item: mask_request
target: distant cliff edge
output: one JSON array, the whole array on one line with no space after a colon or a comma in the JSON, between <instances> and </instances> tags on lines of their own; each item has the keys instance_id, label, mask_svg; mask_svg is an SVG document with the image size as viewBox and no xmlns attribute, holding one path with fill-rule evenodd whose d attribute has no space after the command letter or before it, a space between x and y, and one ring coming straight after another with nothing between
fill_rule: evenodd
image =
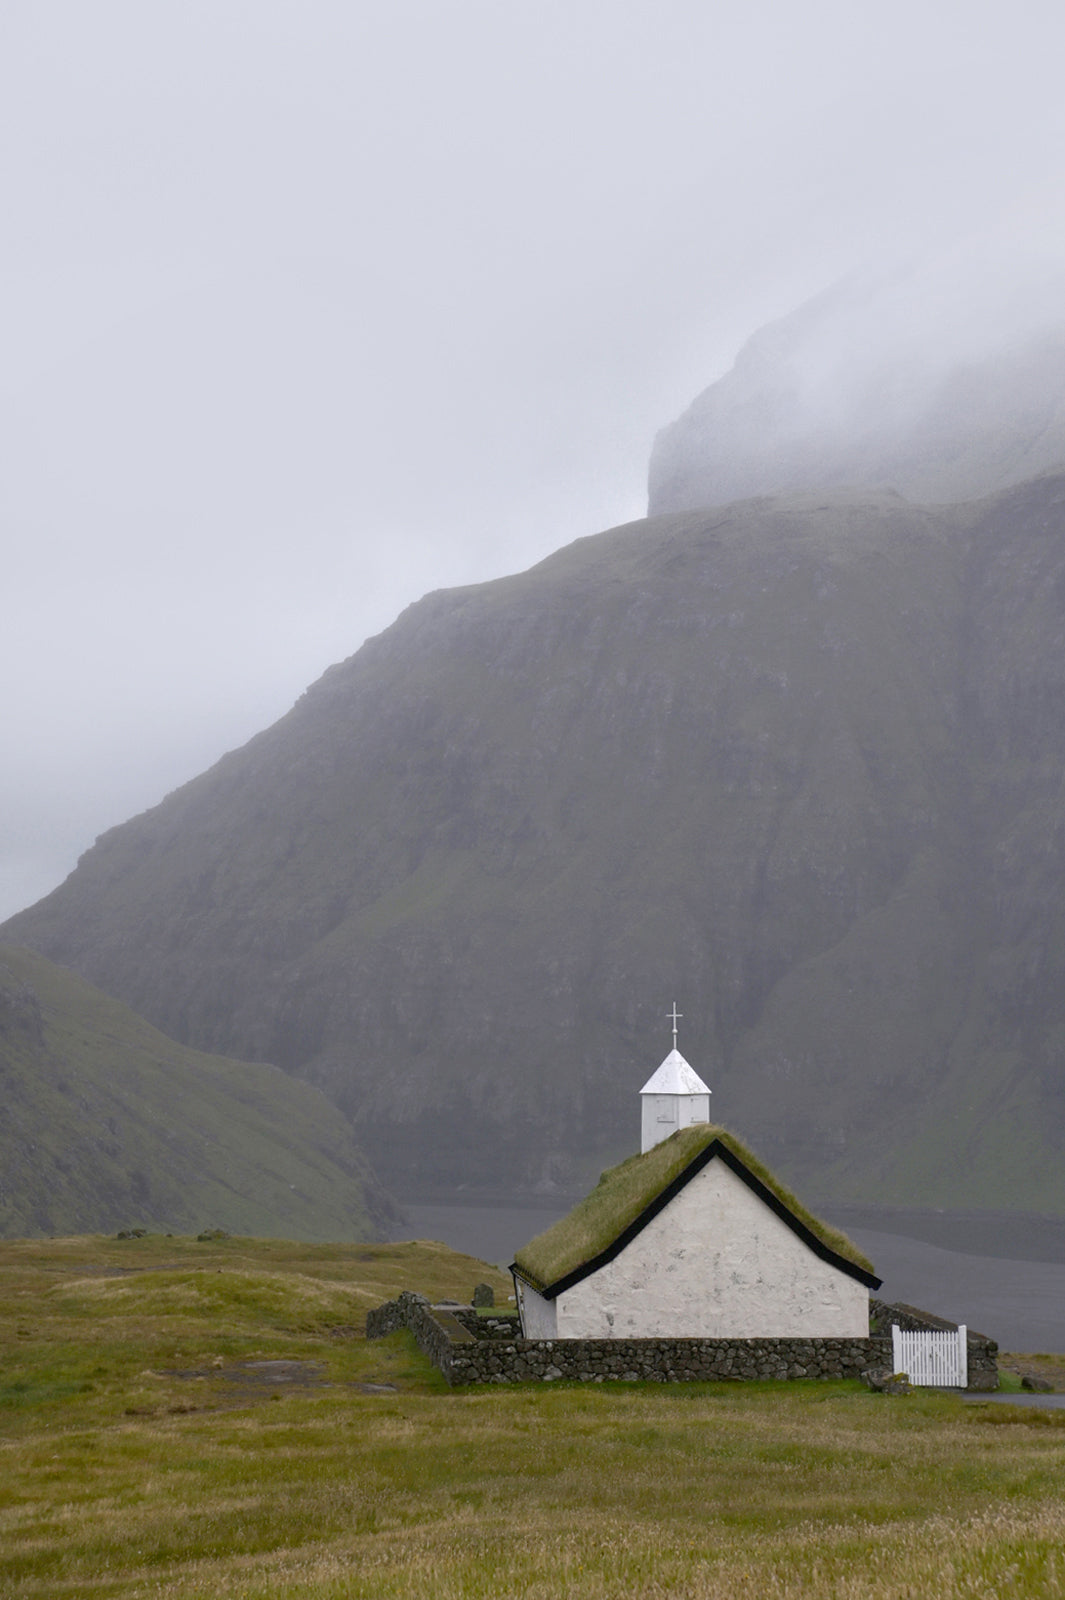
<instances>
[{"instance_id":1,"label":"distant cliff edge","mask_svg":"<svg viewBox=\"0 0 1065 1600\"><path fill-rule=\"evenodd\" d=\"M856 485L894 490L917 502L951 502L980 497L1065 465L1065 284L1029 297L991 297L987 304L965 305L943 284L930 283L917 275L897 282L856 277L756 333L741 350L731 370L708 388L655 441L649 473L649 512L654 515L783 491Z\"/></svg>"}]
</instances>

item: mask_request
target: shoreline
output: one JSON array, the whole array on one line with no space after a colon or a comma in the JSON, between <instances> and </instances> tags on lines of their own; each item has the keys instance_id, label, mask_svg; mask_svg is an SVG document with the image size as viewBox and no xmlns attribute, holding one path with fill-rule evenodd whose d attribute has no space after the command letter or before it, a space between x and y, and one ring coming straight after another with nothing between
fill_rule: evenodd
<instances>
[{"instance_id":1,"label":"shoreline","mask_svg":"<svg viewBox=\"0 0 1065 1600\"><path fill-rule=\"evenodd\" d=\"M835 1202L823 1199L810 1202L813 1212L844 1231L867 1230L909 1238L957 1253L996 1259L1059 1265L1065 1263L1065 1217L1039 1213L887 1206ZM452 1209L483 1213L491 1211L564 1215L583 1196L583 1192L547 1194L465 1190L408 1192L394 1197L404 1211L414 1213L428 1209Z\"/></svg>"}]
</instances>

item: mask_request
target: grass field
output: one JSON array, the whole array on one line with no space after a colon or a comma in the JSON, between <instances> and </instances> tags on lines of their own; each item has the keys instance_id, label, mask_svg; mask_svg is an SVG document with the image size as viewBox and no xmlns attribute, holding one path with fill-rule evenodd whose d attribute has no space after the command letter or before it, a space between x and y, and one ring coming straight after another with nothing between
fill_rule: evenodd
<instances>
[{"instance_id":1,"label":"grass field","mask_svg":"<svg viewBox=\"0 0 1065 1600\"><path fill-rule=\"evenodd\" d=\"M392 1597L647 1597L984 1597L1065 1595L1065 1413L966 1403L930 1392L892 1400L851 1384L530 1386L449 1393L404 1333L369 1345L360 1337L364 1310L405 1287L466 1298L481 1278L510 1291L497 1271L433 1244L327 1246L159 1238L0 1242L0 1596L255 1600L388 1600Z\"/></svg>"}]
</instances>

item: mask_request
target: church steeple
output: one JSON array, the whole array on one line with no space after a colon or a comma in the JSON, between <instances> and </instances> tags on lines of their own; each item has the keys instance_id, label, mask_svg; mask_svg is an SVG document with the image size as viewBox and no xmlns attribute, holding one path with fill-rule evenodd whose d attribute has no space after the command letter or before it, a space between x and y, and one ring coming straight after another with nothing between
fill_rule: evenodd
<instances>
[{"instance_id":1,"label":"church steeple","mask_svg":"<svg viewBox=\"0 0 1065 1600\"><path fill-rule=\"evenodd\" d=\"M673 1048L641 1090L642 1126L641 1152L645 1152L674 1133L679 1128L709 1121L709 1088L677 1049L677 1024L683 1014L678 1013L675 1001L669 1015L673 1030Z\"/></svg>"}]
</instances>

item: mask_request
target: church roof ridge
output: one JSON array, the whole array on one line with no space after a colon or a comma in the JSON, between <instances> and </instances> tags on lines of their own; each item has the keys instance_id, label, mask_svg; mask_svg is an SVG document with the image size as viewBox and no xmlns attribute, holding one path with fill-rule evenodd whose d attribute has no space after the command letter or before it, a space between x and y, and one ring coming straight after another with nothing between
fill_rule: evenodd
<instances>
[{"instance_id":1,"label":"church roof ridge","mask_svg":"<svg viewBox=\"0 0 1065 1600\"><path fill-rule=\"evenodd\" d=\"M817 1255L873 1289L881 1286L867 1258L842 1232L814 1217L739 1139L721 1127L706 1123L682 1129L642 1154L633 1156L603 1173L598 1185L562 1219L519 1250L511 1269L549 1300L615 1258L711 1159L721 1158Z\"/></svg>"}]
</instances>

